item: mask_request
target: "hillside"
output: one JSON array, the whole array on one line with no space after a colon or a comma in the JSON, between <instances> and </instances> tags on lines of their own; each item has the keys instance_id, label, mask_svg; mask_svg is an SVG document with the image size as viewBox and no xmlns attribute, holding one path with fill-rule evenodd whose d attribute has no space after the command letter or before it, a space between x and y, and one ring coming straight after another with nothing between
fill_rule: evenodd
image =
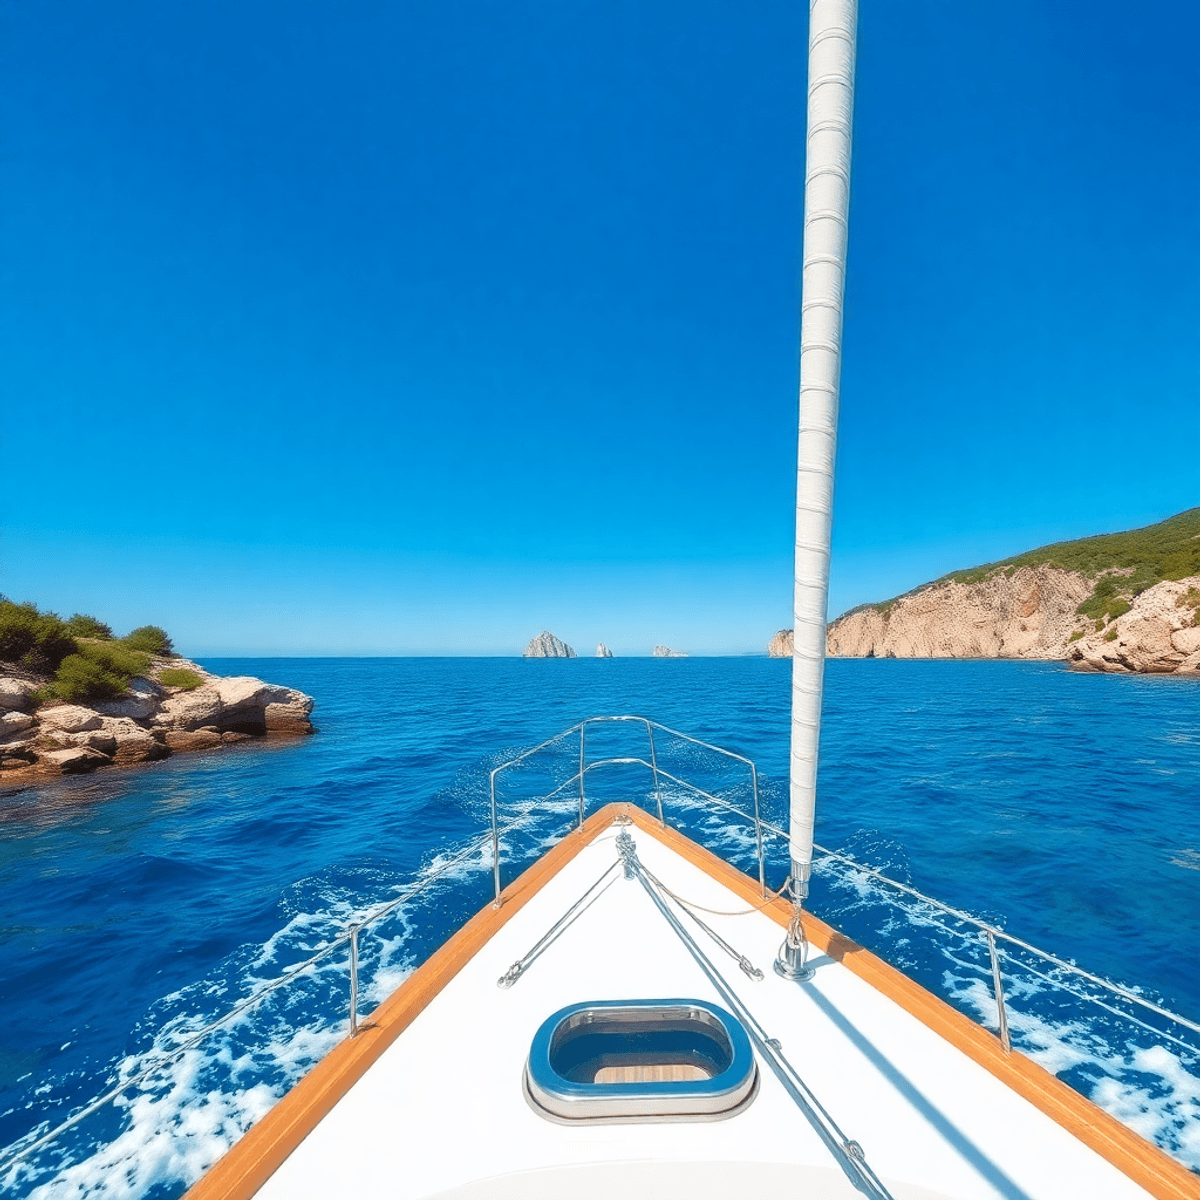
<instances>
[{"instance_id":1,"label":"hillside","mask_svg":"<svg viewBox=\"0 0 1200 1200\"><path fill-rule=\"evenodd\" d=\"M852 609L828 625L828 654L843 657L979 657L1059 659L1085 670L1191 673L1200 671L1200 508L1194 508L1149 527L1048 545L996 562L952 573L898 597Z\"/></svg>"}]
</instances>

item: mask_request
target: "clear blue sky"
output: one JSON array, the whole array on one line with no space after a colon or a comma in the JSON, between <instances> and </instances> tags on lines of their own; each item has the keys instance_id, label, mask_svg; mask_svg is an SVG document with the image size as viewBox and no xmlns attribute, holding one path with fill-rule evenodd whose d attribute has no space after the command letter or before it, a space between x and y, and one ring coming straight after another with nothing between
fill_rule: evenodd
<instances>
[{"instance_id":1,"label":"clear blue sky","mask_svg":"<svg viewBox=\"0 0 1200 1200\"><path fill-rule=\"evenodd\" d=\"M700 653L757 651L790 619L806 20L802 1L440 0L281 3L274 0L12 0L0 5L0 396L3 415L0 592L67 612L93 612L120 628L158 622L190 653L516 653L544 627L589 653L601 638L619 653L645 653L658 641ZM1051 540L1145 524L1200 502L1200 8L1193 2L863 0L831 612Z\"/></svg>"}]
</instances>

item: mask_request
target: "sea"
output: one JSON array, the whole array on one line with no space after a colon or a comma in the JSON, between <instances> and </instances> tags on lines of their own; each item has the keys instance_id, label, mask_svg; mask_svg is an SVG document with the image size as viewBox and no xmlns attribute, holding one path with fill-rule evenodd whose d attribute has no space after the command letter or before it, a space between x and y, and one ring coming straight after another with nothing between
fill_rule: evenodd
<instances>
[{"instance_id":1,"label":"sea","mask_svg":"<svg viewBox=\"0 0 1200 1200\"><path fill-rule=\"evenodd\" d=\"M600 714L650 718L659 786L638 762L588 769L584 809L618 797L646 804L753 875L758 872L753 803L768 826L786 826L790 662L749 657L657 659L211 659L203 665L221 674L250 674L313 694L318 732L0 792L0 1147L0 1195L41 1199L177 1197L349 1029L347 927L392 904L360 932L360 1012L367 1013L492 895L489 772L550 738L549 744L496 776L503 881L507 882L578 820L579 721ZM1056 663L979 661L830 660L827 669L817 823L818 854L810 908L985 1026L997 1028L988 945L969 915L1055 957L1057 963L1001 939L1000 958L1012 1043L1200 1173L1200 1018L1200 684L1190 679L1072 674ZM585 761L650 757L647 725L625 721L587 726ZM763 844L767 887L778 888L787 874L786 842L768 831ZM671 729L733 752L725 756L667 732Z\"/></svg>"}]
</instances>

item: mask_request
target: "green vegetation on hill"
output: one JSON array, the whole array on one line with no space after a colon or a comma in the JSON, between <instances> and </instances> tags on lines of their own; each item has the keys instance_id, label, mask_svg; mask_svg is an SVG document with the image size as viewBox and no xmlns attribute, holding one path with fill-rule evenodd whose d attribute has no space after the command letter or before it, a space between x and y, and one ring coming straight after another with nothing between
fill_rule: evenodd
<instances>
[{"instance_id":1,"label":"green vegetation on hill","mask_svg":"<svg viewBox=\"0 0 1200 1200\"><path fill-rule=\"evenodd\" d=\"M160 627L148 625L135 629L123 639L124 644L130 648L161 657L171 657L174 653L172 641L165 631Z\"/></svg>"},{"instance_id":2,"label":"green vegetation on hill","mask_svg":"<svg viewBox=\"0 0 1200 1200\"><path fill-rule=\"evenodd\" d=\"M1011 576L1019 568L1045 565L1067 571L1076 571L1095 581L1093 592L1078 608L1079 615L1102 621L1111 620L1129 610L1131 599L1156 583L1200 574L1200 508L1194 508L1144 528L1047 545L1001 561L951 573L934 582L979 583L999 573ZM898 598L861 606L851 612L873 609L886 613Z\"/></svg>"},{"instance_id":3,"label":"green vegetation on hill","mask_svg":"<svg viewBox=\"0 0 1200 1200\"><path fill-rule=\"evenodd\" d=\"M70 636L78 638L86 638L102 640L112 640L114 635L110 626L89 615L76 613L65 621L66 629Z\"/></svg>"},{"instance_id":4,"label":"green vegetation on hill","mask_svg":"<svg viewBox=\"0 0 1200 1200\"><path fill-rule=\"evenodd\" d=\"M41 674L54 676L43 694L71 701L106 700L123 694L134 676L143 674L150 668L152 656L168 657L174 654L170 637L158 626L141 626L123 639L114 639L111 627L93 617L77 613L65 622L53 612L41 612L34 603L17 604L0 596L0 663L12 663ZM189 677L174 686L192 687L201 681L191 671L179 670L175 674Z\"/></svg>"},{"instance_id":5,"label":"green vegetation on hill","mask_svg":"<svg viewBox=\"0 0 1200 1200\"><path fill-rule=\"evenodd\" d=\"M166 686L179 688L190 691L202 685L204 681L198 674L191 670L180 668L167 668L160 672L158 678L159 682Z\"/></svg>"},{"instance_id":6,"label":"green vegetation on hill","mask_svg":"<svg viewBox=\"0 0 1200 1200\"><path fill-rule=\"evenodd\" d=\"M150 654L131 649L119 642L107 644L80 643L77 653L67 656L60 665L54 680L47 689L54 695L67 701L98 701L112 699L123 694L134 676L144 674L150 665Z\"/></svg>"},{"instance_id":7,"label":"green vegetation on hill","mask_svg":"<svg viewBox=\"0 0 1200 1200\"><path fill-rule=\"evenodd\" d=\"M0 661L18 663L34 671L48 673L56 670L65 657L75 652L77 647L64 622L55 613L43 613L32 603L17 604L6 599L0 599Z\"/></svg>"}]
</instances>

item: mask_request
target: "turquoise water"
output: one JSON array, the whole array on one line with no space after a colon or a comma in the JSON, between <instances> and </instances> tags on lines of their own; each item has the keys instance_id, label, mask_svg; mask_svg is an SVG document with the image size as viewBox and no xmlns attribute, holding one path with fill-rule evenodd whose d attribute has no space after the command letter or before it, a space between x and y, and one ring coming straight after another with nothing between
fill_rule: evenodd
<instances>
[{"instance_id":1,"label":"turquoise water","mask_svg":"<svg viewBox=\"0 0 1200 1200\"><path fill-rule=\"evenodd\" d=\"M20 1143L158 1061L196 1030L309 954L356 916L389 899L486 828L488 768L593 713L638 712L756 760L765 815L785 824L789 663L769 660L272 659L207 661L221 673L250 673L315 695L316 737L227 750L0 794L0 1144ZM1182 679L1075 676L1050 663L832 661L829 665L817 839L1093 971L1131 985L1195 1020L1200 1014L1200 686ZM346 1030L346 963L340 952L167 1064L18 1168L0 1169L3 1194L43 1197L174 1197ZM1194 1167L1200 1168L1200 1055L1055 987L1015 955L1006 965L1016 1044ZM811 906L980 1021L995 1021L979 938L918 904L899 904L863 874L826 864L818 871ZM363 936L363 1010L383 997L490 894L490 860L477 853ZM574 771L577 741L552 748L501 790L505 816L523 823L507 840L506 879L568 825L572 804L532 810L524 800ZM668 816L749 870L753 842L744 824L668 794ZM747 803L746 777L664 737L661 760ZM640 776L596 773L593 797L645 794ZM595 753L645 749L626 726L596 736ZM787 854L771 841L769 883L780 883Z\"/></svg>"}]
</instances>

